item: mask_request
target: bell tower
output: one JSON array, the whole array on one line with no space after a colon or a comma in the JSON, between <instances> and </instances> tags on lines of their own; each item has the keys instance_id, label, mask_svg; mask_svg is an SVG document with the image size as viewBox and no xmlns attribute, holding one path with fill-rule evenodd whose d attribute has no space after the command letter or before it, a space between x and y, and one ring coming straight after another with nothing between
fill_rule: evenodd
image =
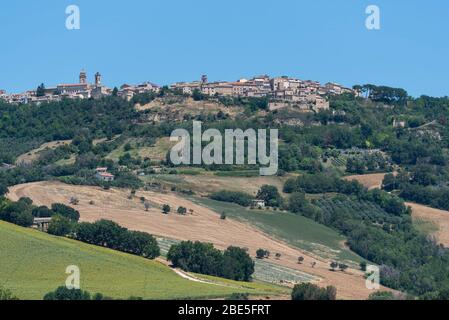
<instances>
[{"instance_id":1,"label":"bell tower","mask_svg":"<svg viewBox=\"0 0 449 320\"><path fill-rule=\"evenodd\" d=\"M95 84L96 86L100 86L101 84L101 75L98 71L95 75Z\"/></svg>"},{"instance_id":2,"label":"bell tower","mask_svg":"<svg viewBox=\"0 0 449 320\"><path fill-rule=\"evenodd\" d=\"M85 71L84 69L82 70L81 71L79 75L79 83L82 84L86 84L87 82L87 76Z\"/></svg>"}]
</instances>

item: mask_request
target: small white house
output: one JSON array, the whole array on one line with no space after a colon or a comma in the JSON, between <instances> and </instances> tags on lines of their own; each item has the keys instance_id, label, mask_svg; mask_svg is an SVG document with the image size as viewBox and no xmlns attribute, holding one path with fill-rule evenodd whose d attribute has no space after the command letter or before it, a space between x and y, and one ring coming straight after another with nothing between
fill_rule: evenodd
<instances>
[{"instance_id":1,"label":"small white house","mask_svg":"<svg viewBox=\"0 0 449 320\"><path fill-rule=\"evenodd\" d=\"M254 200L252 200L252 207L255 208L265 208L265 202L264 200L256 199Z\"/></svg>"}]
</instances>

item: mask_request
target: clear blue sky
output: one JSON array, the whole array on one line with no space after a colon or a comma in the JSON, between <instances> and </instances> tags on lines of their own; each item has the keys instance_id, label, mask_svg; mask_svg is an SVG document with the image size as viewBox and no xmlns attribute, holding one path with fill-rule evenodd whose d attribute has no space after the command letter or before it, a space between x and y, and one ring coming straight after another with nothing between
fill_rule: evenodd
<instances>
[{"instance_id":1,"label":"clear blue sky","mask_svg":"<svg viewBox=\"0 0 449 320\"><path fill-rule=\"evenodd\" d=\"M349 86L366 83L382 84L406 88L414 96L425 94L439 96L449 95L449 0L277 0L94 0L20 0L3 2L0 11L0 87L12 93L34 88L43 81L47 86L76 82L80 68L86 68L91 82L95 71L103 73L103 82L109 86L150 81L161 84L198 79L203 74L208 74L210 80L233 80L258 74L287 75L324 82L333 81ZM365 8L370 4L377 4L381 10L381 31L370 31L365 28ZM81 11L81 29L69 31L65 27L65 7L71 4L77 4Z\"/></svg>"}]
</instances>

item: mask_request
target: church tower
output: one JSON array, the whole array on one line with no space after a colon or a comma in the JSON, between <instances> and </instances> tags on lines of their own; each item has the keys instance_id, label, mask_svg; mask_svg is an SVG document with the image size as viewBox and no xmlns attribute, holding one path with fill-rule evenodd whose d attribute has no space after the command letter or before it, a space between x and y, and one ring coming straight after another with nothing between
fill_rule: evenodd
<instances>
[{"instance_id":1,"label":"church tower","mask_svg":"<svg viewBox=\"0 0 449 320\"><path fill-rule=\"evenodd\" d=\"M86 84L87 82L87 76L85 71L84 69L80 72L79 79L79 83L82 84Z\"/></svg>"},{"instance_id":2,"label":"church tower","mask_svg":"<svg viewBox=\"0 0 449 320\"><path fill-rule=\"evenodd\" d=\"M101 75L98 71L95 75L95 84L96 86L100 86L101 84Z\"/></svg>"}]
</instances>

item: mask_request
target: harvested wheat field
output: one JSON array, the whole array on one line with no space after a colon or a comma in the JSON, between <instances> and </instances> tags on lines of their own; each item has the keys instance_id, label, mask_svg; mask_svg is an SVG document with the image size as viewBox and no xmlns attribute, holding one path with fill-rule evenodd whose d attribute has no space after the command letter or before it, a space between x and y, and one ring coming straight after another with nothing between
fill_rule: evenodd
<instances>
[{"instance_id":1,"label":"harvested wheat field","mask_svg":"<svg viewBox=\"0 0 449 320\"><path fill-rule=\"evenodd\" d=\"M179 177L179 181L173 181L167 185L175 185L181 188L194 190L198 194L206 195L215 192L222 190L238 191L256 195L260 188L264 185L275 185L281 193L285 182L290 176L283 177L271 176L239 177L232 177L218 176L213 173L203 173L196 175L176 175ZM160 182L162 180L155 177L148 176L147 181L156 181Z\"/></svg>"},{"instance_id":2,"label":"harvested wheat field","mask_svg":"<svg viewBox=\"0 0 449 320\"><path fill-rule=\"evenodd\" d=\"M374 173L376 174L356 175L344 177L344 179L349 181L356 180L367 188L371 190L372 189L377 189L375 188L381 189L382 185L382 182L386 174L387 173Z\"/></svg>"},{"instance_id":3,"label":"harvested wheat field","mask_svg":"<svg viewBox=\"0 0 449 320\"><path fill-rule=\"evenodd\" d=\"M359 270L349 269L345 272L334 272L329 270L329 261L319 259L306 252L301 251L271 237L248 225L231 219L221 220L219 214L209 209L193 203L173 193L162 194L149 191L138 191L134 198L130 200L128 191L119 189L104 190L96 187L69 185L57 182L37 182L11 187L8 196L11 200L17 200L21 197L30 197L36 205L50 205L55 202L68 204L70 197L75 196L79 199L79 204L75 208L81 213L81 221L93 222L99 219L107 219L112 220L129 229L143 231L159 236L181 240L195 240L212 243L217 247L222 249L232 245L248 248L250 254L254 256L257 249L261 247L268 250L273 254L280 252L281 256L278 260L270 258L271 262L314 275L319 278L318 285L333 285L337 287L339 298L344 299L365 299L372 291L366 289L364 276ZM192 214L188 214L184 216L174 213L179 206L194 210ZM151 209L146 213L139 198L144 197L151 202ZM172 208L172 212L167 215L162 214L160 209L163 204L169 204ZM297 264L297 258L302 255L305 259L303 264ZM316 262L316 266L312 269L311 262Z\"/></svg>"},{"instance_id":4,"label":"harvested wheat field","mask_svg":"<svg viewBox=\"0 0 449 320\"><path fill-rule=\"evenodd\" d=\"M436 226L436 231L432 232L432 234L436 239L439 243L443 244L445 247L449 247L449 211L447 211L431 208L423 205L412 203L405 203L412 208L412 213L413 219L427 221Z\"/></svg>"}]
</instances>

